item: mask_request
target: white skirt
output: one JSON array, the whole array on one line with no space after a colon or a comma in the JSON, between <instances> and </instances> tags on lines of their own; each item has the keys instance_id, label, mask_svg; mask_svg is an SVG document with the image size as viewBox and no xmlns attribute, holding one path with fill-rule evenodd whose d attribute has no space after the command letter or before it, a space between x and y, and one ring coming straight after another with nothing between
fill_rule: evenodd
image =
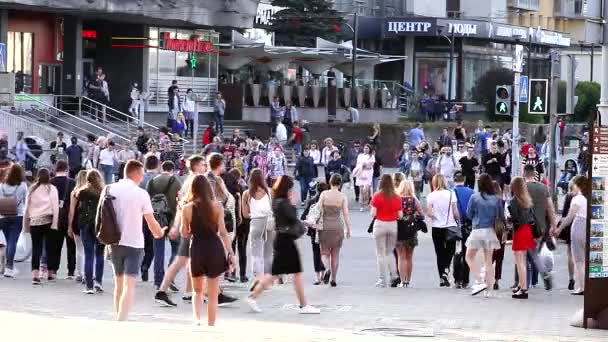
<instances>
[{"instance_id":1,"label":"white skirt","mask_svg":"<svg viewBox=\"0 0 608 342\"><path fill-rule=\"evenodd\" d=\"M470 249L490 249L494 250L502 248L496 234L493 228L483 228L481 229L473 229L471 233L466 242L466 247Z\"/></svg>"}]
</instances>

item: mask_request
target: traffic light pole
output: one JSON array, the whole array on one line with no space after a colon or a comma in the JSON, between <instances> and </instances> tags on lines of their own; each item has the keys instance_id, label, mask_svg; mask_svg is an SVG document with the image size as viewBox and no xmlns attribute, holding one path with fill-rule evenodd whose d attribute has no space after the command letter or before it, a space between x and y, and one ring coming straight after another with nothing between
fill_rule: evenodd
<instances>
[{"instance_id":1,"label":"traffic light pole","mask_svg":"<svg viewBox=\"0 0 608 342\"><path fill-rule=\"evenodd\" d=\"M519 128L519 106L520 84L521 72L514 72L513 97L513 117L512 140L512 153L511 174L513 178L519 175L519 163L520 165L519 156L519 141L520 137Z\"/></svg>"}]
</instances>

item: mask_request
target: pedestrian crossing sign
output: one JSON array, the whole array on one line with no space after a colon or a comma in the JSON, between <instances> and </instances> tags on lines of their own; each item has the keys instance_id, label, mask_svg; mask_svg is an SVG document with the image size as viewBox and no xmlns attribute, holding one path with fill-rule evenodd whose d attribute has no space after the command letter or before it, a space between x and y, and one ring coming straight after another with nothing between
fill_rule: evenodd
<instances>
[{"instance_id":1,"label":"pedestrian crossing sign","mask_svg":"<svg viewBox=\"0 0 608 342\"><path fill-rule=\"evenodd\" d=\"M524 103L528 102L529 98L529 80L528 76L521 76L520 79L520 88L519 101L520 103Z\"/></svg>"}]
</instances>

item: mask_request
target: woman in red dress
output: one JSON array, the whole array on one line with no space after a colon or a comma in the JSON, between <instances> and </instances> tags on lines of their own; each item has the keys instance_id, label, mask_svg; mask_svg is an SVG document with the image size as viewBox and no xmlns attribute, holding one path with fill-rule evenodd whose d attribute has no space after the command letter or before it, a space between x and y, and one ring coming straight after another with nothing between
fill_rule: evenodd
<instances>
[{"instance_id":1,"label":"woman in red dress","mask_svg":"<svg viewBox=\"0 0 608 342\"><path fill-rule=\"evenodd\" d=\"M532 231L534 223L534 218L532 210L533 203L526 186L525 180L521 177L515 177L511 183L512 198L508 206L510 220L513 224L513 239L512 248L514 253L519 282L518 286L514 291L512 298L517 299L527 299L528 297L526 258L526 254L528 250L535 248L535 243Z\"/></svg>"}]
</instances>

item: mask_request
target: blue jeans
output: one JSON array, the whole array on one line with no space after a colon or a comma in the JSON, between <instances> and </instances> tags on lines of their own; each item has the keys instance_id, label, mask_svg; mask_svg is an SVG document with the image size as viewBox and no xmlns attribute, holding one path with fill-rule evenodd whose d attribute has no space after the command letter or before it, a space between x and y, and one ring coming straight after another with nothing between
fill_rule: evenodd
<instances>
[{"instance_id":1,"label":"blue jeans","mask_svg":"<svg viewBox=\"0 0 608 342\"><path fill-rule=\"evenodd\" d=\"M85 260L84 261L85 281L87 289L93 289L94 284L93 281L93 264L95 264L95 281L101 284L102 283L104 268L104 248L105 246L98 242L94 234L94 228L85 225L81 225L80 228L81 239L84 247Z\"/></svg>"},{"instance_id":2,"label":"blue jeans","mask_svg":"<svg viewBox=\"0 0 608 342\"><path fill-rule=\"evenodd\" d=\"M214 113L214 117L216 128L216 130L218 134L223 134L224 128L224 115L217 112Z\"/></svg>"},{"instance_id":3,"label":"blue jeans","mask_svg":"<svg viewBox=\"0 0 608 342\"><path fill-rule=\"evenodd\" d=\"M106 185L111 184L113 183L114 165L109 165L101 164L101 169L103 173L104 179L104 181Z\"/></svg>"},{"instance_id":4,"label":"blue jeans","mask_svg":"<svg viewBox=\"0 0 608 342\"><path fill-rule=\"evenodd\" d=\"M306 200L308 192L309 192L311 179L309 178L300 177L299 180L300 184L301 196L301 201L303 202Z\"/></svg>"},{"instance_id":5,"label":"blue jeans","mask_svg":"<svg viewBox=\"0 0 608 342\"><path fill-rule=\"evenodd\" d=\"M15 217L7 217L0 219L0 228L5 236L7 242L6 263L6 267L12 270L18 241L22 228L23 216L17 216Z\"/></svg>"},{"instance_id":6,"label":"blue jeans","mask_svg":"<svg viewBox=\"0 0 608 342\"><path fill-rule=\"evenodd\" d=\"M165 272L165 243L167 239L164 236L163 238L154 240L154 284L159 288L163 280ZM179 239L175 240L169 240L171 247L171 256L169 262L171 264L177 253L179 245Z\"/></svg>"}]
</instances>

